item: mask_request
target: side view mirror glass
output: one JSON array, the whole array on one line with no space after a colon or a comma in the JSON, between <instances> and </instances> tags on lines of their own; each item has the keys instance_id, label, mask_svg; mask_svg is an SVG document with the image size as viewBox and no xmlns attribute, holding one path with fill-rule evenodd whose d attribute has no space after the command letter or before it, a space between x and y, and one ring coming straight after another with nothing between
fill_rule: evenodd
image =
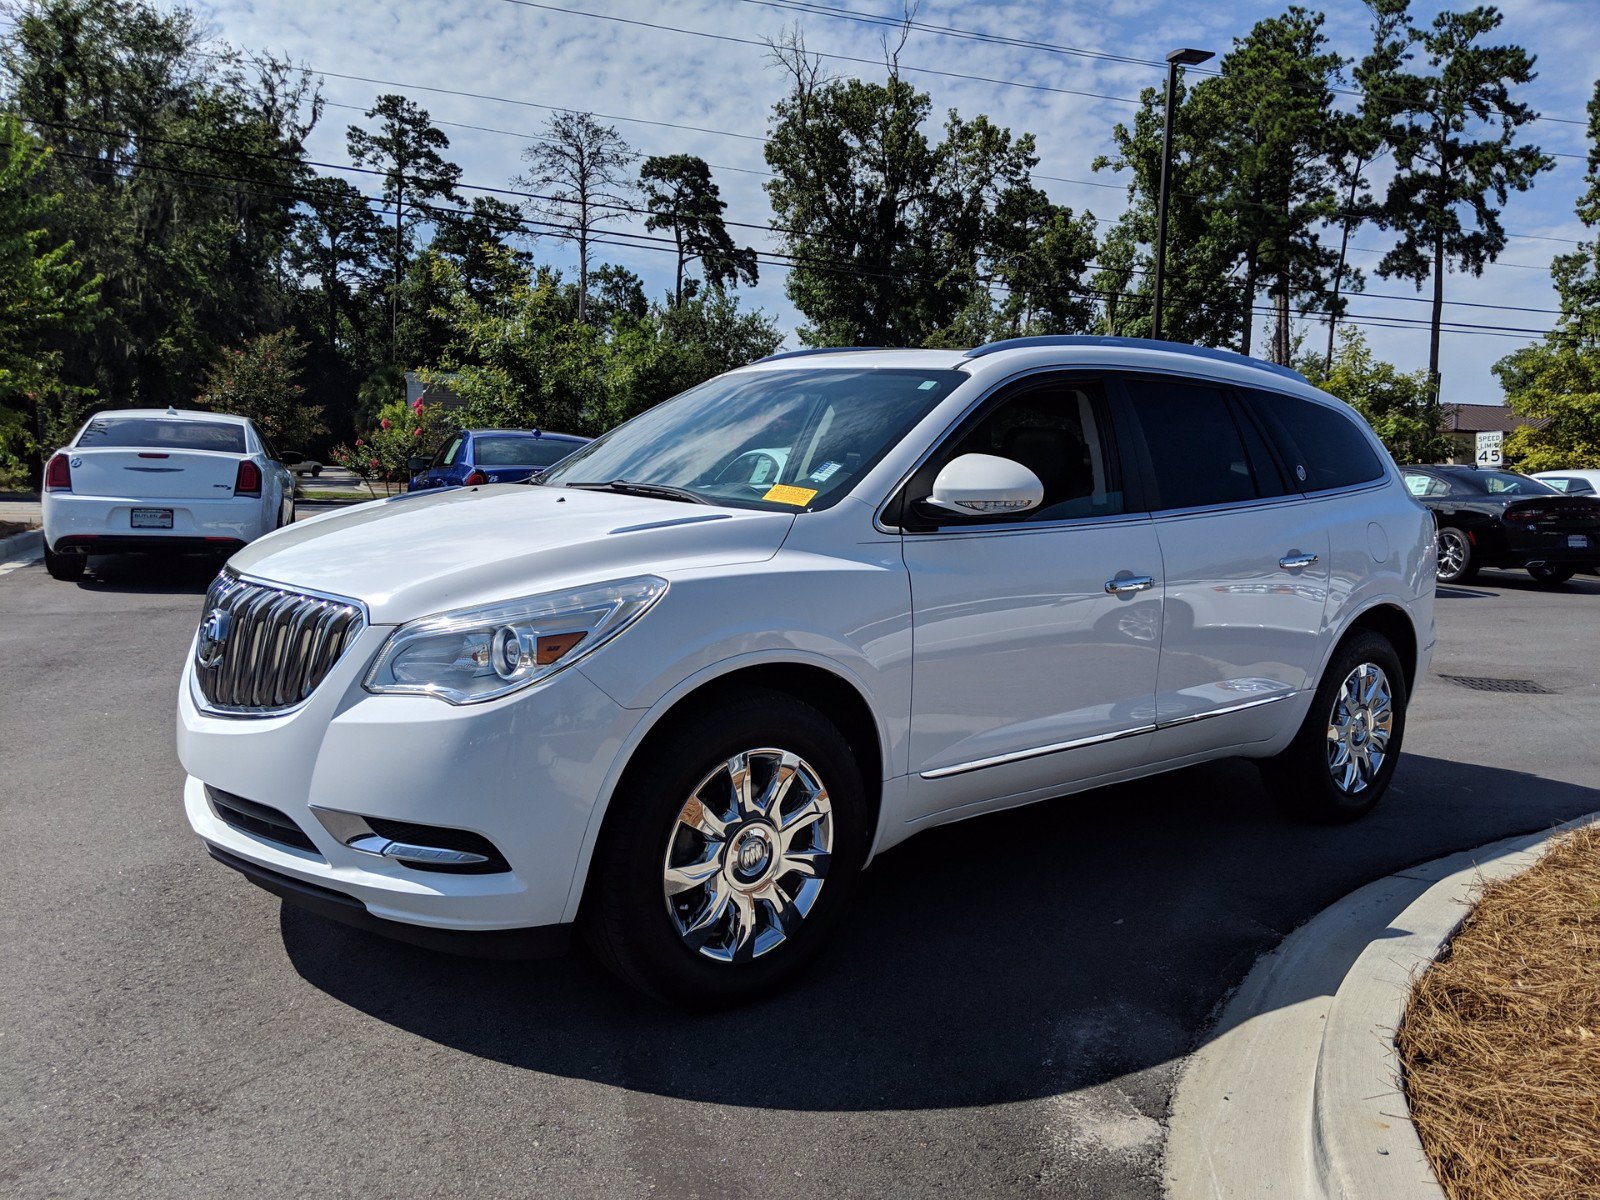
<instances>
[{"instance_id":1,"label":"side view mirror glass","mask_svg":"<svg viewBox=\"0 0 1600 1200\"><path fill-rule=\"evenodd\" d=\"M1030 469L1011 459L972 452L953 459L940 470L924 503L934 508L966 516L999 515L1024 512L1038 507L1043 501L1043 483Z\"/></svg>"}]
</instances>

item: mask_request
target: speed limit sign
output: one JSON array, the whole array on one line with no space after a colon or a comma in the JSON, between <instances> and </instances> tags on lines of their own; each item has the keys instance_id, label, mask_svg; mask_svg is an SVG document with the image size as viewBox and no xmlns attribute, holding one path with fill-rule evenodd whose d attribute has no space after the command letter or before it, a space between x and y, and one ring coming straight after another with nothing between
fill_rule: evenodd
<instances>
[{"instance_id":1,"label":"speed limit sign","mask_svg":"<svg viewBox=\"0 0 1600 1200\"><path fill-rule=\"evenodd\" d=\"M1503 464L1502 448L1505 434L1500 431L1489 431L1476 434L1476 465L1481 468L1500 468Z\"/></svg>"}]
</instances>

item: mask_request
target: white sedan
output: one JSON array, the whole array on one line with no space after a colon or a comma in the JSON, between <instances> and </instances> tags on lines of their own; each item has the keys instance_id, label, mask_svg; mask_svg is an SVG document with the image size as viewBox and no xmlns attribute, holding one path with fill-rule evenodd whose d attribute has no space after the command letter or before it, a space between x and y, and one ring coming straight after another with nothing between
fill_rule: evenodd
<instances>
[{"instance_id":1,"label":"white sedan","mask_svg":"<svg viewBox=\"0 0 1600 1200\"><path fill-rule=\"evenodd\" d=\"M72 580L82 576L89 555L154 551L229 553L294 519L294 479L252 423L238 416L169 408L114 410L94 414L66 447L52 456L46 467L42 505L47 570L57 579Z\"/></svg>"}]
</instances>

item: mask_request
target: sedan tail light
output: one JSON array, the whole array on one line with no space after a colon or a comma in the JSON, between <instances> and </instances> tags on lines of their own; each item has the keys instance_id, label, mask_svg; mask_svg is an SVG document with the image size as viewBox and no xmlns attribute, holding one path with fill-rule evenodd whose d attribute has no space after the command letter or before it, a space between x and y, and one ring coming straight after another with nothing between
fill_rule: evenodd
<instances>
[{"instance_id":1,"label":"sedan tail light","mask_svg":"<svg viewBox=\"0 0 1600 1200\"><path fill-rule=\"evenodd\" d=\"M466 477L463 482L464 486L475 486L487 484L489 481L485 473L480 470L474 468Z\"/></svg>"},{"instance_id":2,"label":"sedan tail light","mask_svg":"<svg viewBox=\"0 0 1600 1200\"><path fill-rule=\"evenodd\" d=\"M46 491L72 491L70 463L66 455L58 453L49 460L46 470L44 485Z\"/></svg>"},{"instance_id":3,"label":"sedan tail light","mask_svg":"<svg viewBox=\"0 0 1600 1200\"><path fill-rule=\"evenodd\" d=\"M243 460L238 466L234 491L235 496L261 496L262 476L259 468L253 461Z\"/></svg>"}]
</instances>

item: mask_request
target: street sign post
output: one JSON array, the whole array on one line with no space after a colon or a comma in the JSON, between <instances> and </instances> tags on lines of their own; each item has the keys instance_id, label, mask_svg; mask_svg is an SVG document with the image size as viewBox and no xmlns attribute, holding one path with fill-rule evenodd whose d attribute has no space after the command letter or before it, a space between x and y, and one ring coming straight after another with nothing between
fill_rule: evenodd
<instances>
[{"instance_id":1,"label":"street sign post","mask_svg":"<svg viewBox=\"0 0 1600 1200\"><path fill-rule=\"evenodd\" d=\"M1476 465L1480 468L1499 468L1503 466L1503 456L1502 451L1504 436L1503 431L1487 431L1476 433Z\"/></svg>"}]
</instances>

